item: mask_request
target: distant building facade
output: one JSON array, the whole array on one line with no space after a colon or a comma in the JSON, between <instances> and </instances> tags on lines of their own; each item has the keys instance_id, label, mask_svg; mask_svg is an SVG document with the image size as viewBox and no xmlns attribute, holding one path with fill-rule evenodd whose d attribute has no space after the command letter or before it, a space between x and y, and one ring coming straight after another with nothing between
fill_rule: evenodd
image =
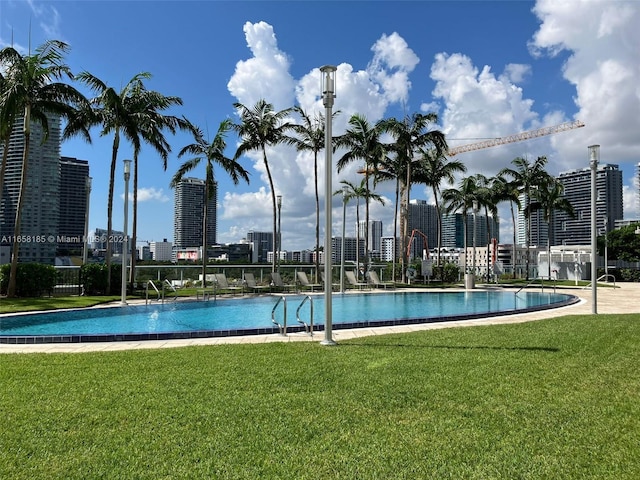
<instances>
[{"instance_id":1,"label":"distant building facade","mask_svg":"<svg viewBox=\"0 0 640 480\"><path fill-rule=\"evenodd\" d=\"M202 246L203 234L203 217L205 197L205 180L194 178L185 178L176 185L174 193L174 245L179 249ZM213 185L213 193L207 204L207 225L206 240L208 246L216 244L217 222L217 184Z\"/></svg>"},{"instance_id":2,"label":"distant building facade","mask_svg":"<svg viewBox=\"0 0 640 480\"><path fill-rule=\"evenodd\" d=\"M81 255L85 242L85 230L88 196L90 191L89 162L75 158L62 156L60 160L59 210L59 218L57 255Z\"/></svg>"}]
</instances>

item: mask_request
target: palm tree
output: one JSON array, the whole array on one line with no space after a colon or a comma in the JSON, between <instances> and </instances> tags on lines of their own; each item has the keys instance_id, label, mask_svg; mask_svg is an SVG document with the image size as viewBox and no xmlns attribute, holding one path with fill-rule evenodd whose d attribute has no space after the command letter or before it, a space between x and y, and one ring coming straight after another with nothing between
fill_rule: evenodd
<instances>
[{"instance_id":1,"label":"palm tree","mask_svg":"<svg viewBox=\"0 0 640 480\"><path fill-rule=\"evenodd\" d=\"M442 195L446 213L460 212L462 214L463 224L464 248L464 273L467 274L467 246L468 242L467 225L467 219L468 211L472 208L474 201L478 201L476 192L477 188L474 177L466 177L462 179L458 188L451 188L443 191Z\"/></svg>"},{"instance_id":2,"label":"palm tree","mask_svg":"<svg viewBox=\"0 0 640 480\"><path fill-rule=\"evenodd\" d=\"M214 139L210 142L206 140L202 131L198 128L191 126L195 142L182 148L178 155L179 159L185 155L193 156L181 165L172 178L170 186L174 189L187 173L193 170L202 162L206 162L205 185L203 215L203 236L202 240L203 250L203 264L202 268L203 288L206 288L207 247L208 205L213 195L216 181L214 171L214 162L224 169L229 175L236 186L241 179L249 183L249 174L235 159L231 159L225 156L224 152L227 146L226 135L232 127L231 121L227 119L221 122Z\"/></svg>"},{"instance_id":3,"label":"palm tree","mask_svg":"<svg viewBox=\"0 0 640 480\"><path fill-rule=\"evenodd\" d=\"M78 79L86 84L96 93L96 97L90 100L90 108L82 109L69 123L65 132L65 137L89 126L101 126L100 136L113 135L112 151L110 169L107 215L107 241L106 250L107 280L107 291L111 292L111 263L112 245L110 241L113 229L112 219L116 164L121 135L131 143L135 154L140 151L144 125L147 119L139 115L140 106L133 94L143 89L143 80L151 78L151 74L147 72L137 73L119 92L88 72L84 71L77 75ZM85 140L91 140L85 135ZM134 186L134 196L136 190Z\"/></svg>"},{"instance_id":4,"label":"palm tree","mask_svg":"<svg viewBox=\"0 0 640 480\"><path fill-rule=\"evenodd\" d=\"M518 187L519 192L525 196L525 218L527 219L526 234L526 280L529 280L530 258L530 236L531 224L530 209L527 208L530 202L532 189L539 185L540 180L544 180L546 175L545 167L548 159L544 156L540 156L532 163L520 156L511 161L515 168L505 168L499 172L499 176L506 176L510 177Z\"/></svg>"},{"instance_id":5,"label":"palm tree","mask_svg":"<svg viewBox=\"0 0 640 480\"><path fill-rule=\"evenodd\" d=\"M166 170L168 157L171 149L163 133L164 128L175 134L177 128L185 130L193 130L191 124L185 120L175 116L162 114L162 111L177 105L182 105L182 101L179 97L167 96L155 91L150 91L145 88L142 82L137 82L126 99L131 106L130 111L137 116L140 126L140 136L144 142L152 146L161 158L164 170ZM140 148L134 148L133 157L133 206L132 239L131 243L134 253L137 240L137 216L139 157ZM134 283L135 275L136 253L131 256L130 282Z\"/></svg>"},{"instance_id":6,"label":"palm tree","mask_svg":"<svg viewBox=\"0 0 640 480\"><path fill-rule=\"evenodd\" d=\"M276 198L275 190L266 152L267 147L274 146L286 141L288 130L292 129L292 124L286 121L291 109L275 111L273 105L261 99L251 109L239 103L234 103L234 107L239 111L240 124L232 124L232 128L240 135L241 142L234 156L234 161L245 153L256 150L262 153L263 160L268 179L271 192L273 212L273 237L275 245L277 230L277 221ZM276 272L276 257L274 248L272 272ZM331 231L326 233L330 235Z\"/></svg>"},{"instance_id":7,"label":"palm tree","mask_svg":"<svg viewBox=\"0 0 640 480\"><path fill-rule=\"evenodd\" d=\"M424 114L415 113L410 116L406 116L402 121L392 118L382 121L380 127L383 131L391 134L394 138L394 143L389 147L397 156L399 162L405 165L405 181L400 183L401 189L402 203L400 215L400 221L403 275L405 270L404 266L408 260L406 249L408 238L408 213L412 180L411 167L413 161L421 148L433 147L439 156L448 149L444 134L438 130L427 130L430 126L438 121L437 114L433 113Z\"/></svg>"},{"instance_id":8,"label":"palm tree","mask_svg":"<svg viewBox=\"0 0 640 480\"><path fill-rule=\"evenodd\" d=\"M546 174L537 187L532 192L533 201L528 204L526 213L529 217L532 211L538 210L542 210L544 220L547 224L548 230L547 253L548 263L548 277L551 277L551 245L553 240L554 228L554 212L558 211L566 213L573 218L574 210L572 205L567 198L564 197L564 188L563 184L553 177Z\"/></svg>"},{"instance_id":9,"label":"palm tree","mask_svg":"<svg viewBox=\"0 0 640 480\"><path fill-rule=\"evenodd\" d=\"M467 169L465 165L461 162L456 160L452 161L448 161L446 157L435 149L425 149L421 148L419 151L420 156L415 168L414 181L425 185L431 187L435 203L437 215L437 265L439 268L441 261L440 251L442 246L442 223L440 199L441 195L440 187L444 180L449 184L453 184L456 173L464 173Z\"/></svg>"},{"instance_id":10,"label":"palm tree","mask_svg":"<svg viewBox=\"0 0 640 480\"><path fill-rule=\"evenodd\" d=\"M512 181L509 181L499 174L493 179L492 188L495 197L496 203L503 201L508 201L510 205L513 233L511 257L511 261L513 269L512 274L512 278L516 279L516 263L517 259L516 252L516 222L514 208L514 203L520 211L521 205L519 197L519 192L516 183Z\"/></svg>"},{"instance_id":11,"label":"palm tree","mask_svg":"<svg viewBox=\"0 0 640 480\"><path fill-rule=\"evenodd\" d=\"M0 142L3 146L2 161L0 167L0 203L1 205L4 188L4 180L8 159L9 144L15 118L15 112L9 108L3 106L4 102L5 90L9 85L0 68Z\"/></svg>"},{"instance_id":12,"label":"palm tree","mask_svg":"<svg viewBox=\"0 0 640 480\"><path fill-rule=\"evenodd\" d=\"M382 133L381 124L371 125L365 117L355 113L349 120L349 127L343 135L335 138L335 148L346 148L347 152L336 162L337 171L341 172L350 163L357 160L363 160L365 163L363 171L365 177L363 182L367 193L370 189L370 178L372 173L378 170L379 166L386 156L386 149L380 138ZM369 246L368 230L369 220L369 199L371 198L368 194L365 199L365 257L368 270Z\"/></svg>"},{"instance_id":13,"label":"palm tree","mask_svg":"<svg viewBox=\"0 0 640 480\"><path fill-rule=\"evenodd\" d=\"M487 234L486 269L486 278L487 284L490 280L489 274L490 272L490 245L493 234L491 230L490 214L493 220L497 222L498 212L497 205L499 201L493 188L494 177L489 178L479 173L474 175L477 187L476 192L478 206L484 209L485 225ZM475 249L474 251L474 259L475 257Z\"/></svg>"},{"instance_id":14,"label":"palm tree","mask_svg":"<svg viewBox=\"0 0 640 480\"><path fill-rule=\"evenodd\" d=\"M320 216L320 212L318 182L318 153L325 148L325 125L323 113L321 113L311 118L301 107L297 106L293 108L300 116L302 120L302 124L293 124L291 128L298 135L294 137L288 137L286 141L296 147L297 151L309 151L313 153L314 159L314 175L316 214L315 243L315 282L318 283L319 268Z\"/></svg>"},{"instance_id":15,"label":"palm tree","mask_svg":"<svg viewBox=\"0 0 640 480\"><path fill-rule=\"evenodd\" d=\"M359 212L360 198L364 198L366 203L373 201L380 202L384 207L385 203L383 197L369 190L366 185L366 179L363 179L358 187L356 185L346 180L339 181L340 183L347 187L345 198L346 203L353 198L357 198L356 209L356 261L357 271L359 272L360 263L359 258ZM334 195L343 194L343 190L341 189L334 192Z\"/></svg>"},{"instance_id":16,"label":"palm tree","mask_svg":"<svg viewBox=\"0 0 640 480\"><path fill-rule=\"evenodd\" d=\"M2 134L7 135L9 121L22 114L23 122L24 146L22 162L21 179L14 226L14 236L19 237L21 229L21 221L27 187L28 160L32 125L37 123L42 127L45 142L49 134L49 124L48 115L55 114L65 118L70 118L76 106L86 100L74 87L58 81L65 77L69 79L74 78L69 68L64 62L64 57L68 50L68 45L60 41L52 40L46 42L37 48L34 54L22 55L12 47L6 47L0 51L0 64L5 68L5 74L1 105L3 112L1 116ZM10 276L7 293L7 297L14 297L16 292L16 277L19 252L19 242L13 242Z\"/></svg>"}]
</instances>

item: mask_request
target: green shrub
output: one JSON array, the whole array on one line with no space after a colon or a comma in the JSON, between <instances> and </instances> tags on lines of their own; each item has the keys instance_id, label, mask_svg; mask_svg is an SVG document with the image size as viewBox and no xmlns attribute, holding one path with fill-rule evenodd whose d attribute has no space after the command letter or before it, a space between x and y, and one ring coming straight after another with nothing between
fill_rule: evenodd
<instances>
[{"instance_id":1,"label":"green shrub","mask_svg":"<svg viewBox=\"0 0 640 480\"><path fill-rule=\"evenodd\" d=\"M16 295L20 297L38 297L45 293L50 295L56 284L56 270L52 265L48 265L36 263L20 263L17 265L16 288ZM7 292L9 281L11 265L7 263L0 268L0 290L4 295Z\"/></svg>"},{"instance_id":2,"label":"green shrub","mask_svg":"<svg viewBox=\"0 0 640 480\"><path fill-rule=\"evenodd\" d=\"M458 281L459 275L459 268L457 264L451 263L445 263L442 268L442 279L443 283L454 283Z\"/></svg>"},{"instance_id":3,"label":"green shrub","mask_svg":"<svg viewBox=\"0 0 640 480\"><path fill-rule=\"evenodd\" d=\"M109 294L114 295L118 294L121 290L121 264L111 264L111 292L107 293L108 272L106 264L102 263L91 263L81 266L81 281L84 287L84 293L87 295L105 295Z\"/></svg>"}]
</instances>

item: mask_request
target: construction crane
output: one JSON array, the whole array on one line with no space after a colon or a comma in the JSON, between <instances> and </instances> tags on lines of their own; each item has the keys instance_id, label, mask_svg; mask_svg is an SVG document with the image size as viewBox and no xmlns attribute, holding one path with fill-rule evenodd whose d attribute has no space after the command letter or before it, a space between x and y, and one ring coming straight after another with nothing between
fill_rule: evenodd
<instances>
[{"instance_id":1,"label":"construction crane","mask_svg":"<svg viewBox=\"0 0 640 480\"><path fill-rule=\"evenodd\" d=\"M449 156L454 156L458 154L481 149L512 143L523 141L535 138L562 132L586 126L581 120L576 120L572 122L568 122L557 125L519 133L487 140L451 148L447 151Z\"/></svg>"},{"instance_id":2,"label":"construction crane","mask_svg":"<svg viewBox=\"0 0 640 480\"><path fill-rule=\"evenodd\" d=\"M413 229L408 243L407 250L407 258L410 258L411 247L416 233L420 235L423 238L424 242L423 256L423 260L429 258L429 252L428 241L427 237L424 233L417 229Z\"/></svg>"}]
</instances>

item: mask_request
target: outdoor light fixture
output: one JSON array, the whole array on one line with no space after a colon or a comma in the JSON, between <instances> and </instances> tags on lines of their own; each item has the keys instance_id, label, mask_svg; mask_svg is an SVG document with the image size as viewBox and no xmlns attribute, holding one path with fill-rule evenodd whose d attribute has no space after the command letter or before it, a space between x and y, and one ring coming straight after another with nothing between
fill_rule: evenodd
<instances>
[{"instance_id":1,"label":"outdoor light fixture","mask_svg":"<svg viewBox=\"0 0 640 480\"><path fill-rule=\"evenodd\" d=\"M126 272L128 260L128 195L130 175L131 160L124 160L124 179L125 183L124 198L124 224L123 229L122 252L122 273L121 296L121 305L127 305L126 298L126 289L127 279Z\"/></svg>"},{"instance_id":2,"label":"outdoor light fixture","mask_svg":"<svg viewBox=\"0 0 640 480\"><path fill-rule=\"evenodd\" d=\"M325 243L324 247L325 271L325 281L324 285L325 293L325 337L321 344L324 345L337 345L332 336L332 234L332 208L332 109L335 97L335 74L338 67L326 65L320 68L321 74L321 88L323 104L325 108L325 153L326 157L325 164Z\"/></svg>"},{"instance_id":3,"label":"outdoor light fixture","mask_svg":"<svg viewBox=\"0 0 640 480\"><path fill-rule=\"evenodd\" d=\"M592 291L592 313L597 315L597 212L596 203L597 199L596 178L600 152L600 145L592 145L588 147L591 173L591 269Z\"/></svg>"},{"instance_id":4,"label":"outdoor light fixture","mask_svg":"<svg viewBox=\"0 0 640 480\"><path fill-rule=\"evenodd\" d=\"M281 215L282 199L282 195L278 195L277 198L278 222L277 243L277 272L280 273L280 262L281 240Z\"/></svg>"}]
</instances>

